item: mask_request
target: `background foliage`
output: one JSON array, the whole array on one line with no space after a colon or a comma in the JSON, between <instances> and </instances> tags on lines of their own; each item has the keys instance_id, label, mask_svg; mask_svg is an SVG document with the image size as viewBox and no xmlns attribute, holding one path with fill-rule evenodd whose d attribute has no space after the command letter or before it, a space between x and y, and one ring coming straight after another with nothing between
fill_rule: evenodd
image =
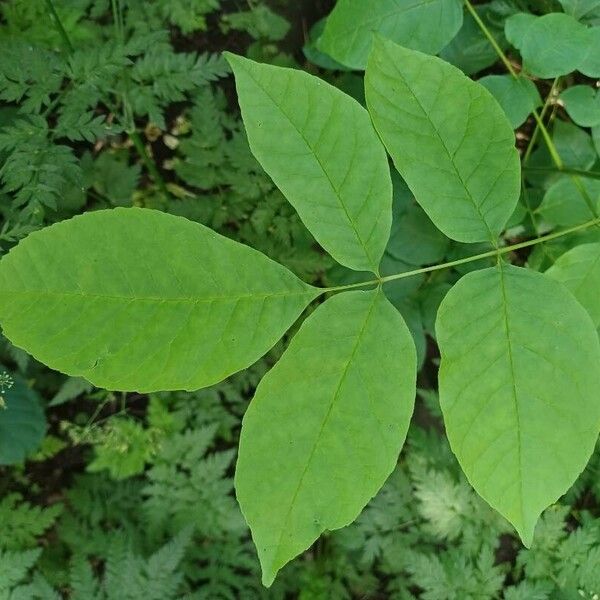
<instances>
[{"instance_id":1,"label":"background foliage","mask_svg":"<svg viewBox=\"0 0 600 600\"><path fill-rule=\"evenodd\" d=\"M241 419L258 381L282 351L280 346L247 371L197 393L117 394L94 389L88 382L51 372L2 339L0 367L15 384L3 386L0 427L0 598L15 599L293 598L492 599L597 598L600 593L600 450L562 501L545 512L530 550L523 549L504 522L467 485L443 435L436 388L437 353L432 329L438 304L462 271L450 270L393 282L388 290L410 327L418 348L420 394L408 441L394 474L353 526L325 536L299 560L286 567L271 590L262 589L256 555L233 495L232 475ZM350 282L353 275L331 263L249 152L222 49L232 50L263 62L305 68L364 102L361 76L350 72L321 52L318 41L330 3L252 0L246 4L220 0L61 0L54 3L67 37L51 24L46 0L8 0L0 5L0 248L3 253L31 231L88 210L117 206L148 206L199 221L278 260L308 282L326 284ZM514 241L578 222L577 206L587 210L570 179L558 173L529 113L548 97L545 114L555 146L567 168L597 175L600 149L600 112L594 79L569 70L552 81L535 79L516 86L468 12L462 27L440 55L491 89L515 125L525 171L524 192L505 238ZM450 242L437 231L394 173L394 222L381 271L396 272L487 250L487 245ZM599 2L495 0L476 7L517 70L520 66L519 43L505 38L505 21L520 10L540 14L563 11L586 25L600 26ZM600 241L597 229L538 246L530 254L513 255L513 261L543 271L577 243ZM586 189L596 203L600 197L599 176L585 179Z\"/></svg>"}]
</instances>

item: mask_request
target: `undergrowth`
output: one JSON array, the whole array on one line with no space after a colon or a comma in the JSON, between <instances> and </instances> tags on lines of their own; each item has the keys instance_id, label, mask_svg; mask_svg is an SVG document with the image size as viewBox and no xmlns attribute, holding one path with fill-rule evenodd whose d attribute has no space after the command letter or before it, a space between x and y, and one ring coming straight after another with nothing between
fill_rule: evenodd
<instances>
[{"instance_id":1,"label":"undergrowth","mask_svg":"<svg viewBox=\"0 0 600 600\"><path fill-rule=\"evenodd\" d=\"M16 382L1 389L0 432L12 431L15 438L0 444L0 599L127 600L297 598L304 600L367 598L443 600L528 600L598 598L600 588L600 450L568 494L544 513L531 550L521 547L508 524L481 500L468 484L445 439L435 387L437 356L433 339L436 309L452 283L481 261L389 283L390 298L401 311L415 338L421 371L417 412L395 472L353 525L328 534L285 570L270 590L261 587L259 566L249 532L233 495L233 473L241 420L257 383L282 352L283 342L248 370L206 390L190 393L118 394L95 389L86 381L52 372L1 338L0 365ZM8 0L0 6L0 251L5 252L31 232L85 211L120 206L155 208L202 223L279 261L308 282L330 285L352 284L358 279L326 257L286 200L252 156L234 101L228 67L219 53L225 45L254 59L311 70L362 101L361 78L321 53L314 44L322 25L306 33L305 52L286 45L286 36L302 25L286 21L286 3L257 0L241 4L216 0L58 0L53 3L64 31L52 24L46 0ZM488 245L450 242L437 232L398 176L394 175L394 225L382 265L382 276L490 250ZM512 243L571 223L560 198L547 196L558 180L549 153L529 117L517 131L525 160L526 193L504 237ZM570 170L594 171L600 142L568 116L558 93L583 79L572 73L549 85L537 81L541 95L551 98L545 114L554 144ZM441 54L475 78L499 72L498 57L468 17L457 38ZM577 243L599 240L596 228L515 254L514 260L542 271ZM497 0L476 7L492 31L502 32L504 20L519 9L542 13L561 9L558 3ZM26 427L18 429L10 411L19 403ZM417 242L409 247L400 241L409 237Z\"/></svg>"}]
</instances>

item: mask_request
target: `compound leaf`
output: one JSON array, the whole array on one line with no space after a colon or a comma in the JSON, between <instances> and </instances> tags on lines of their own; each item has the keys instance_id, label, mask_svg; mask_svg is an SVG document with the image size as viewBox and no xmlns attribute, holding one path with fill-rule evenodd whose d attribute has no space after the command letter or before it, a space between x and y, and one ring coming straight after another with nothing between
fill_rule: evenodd
<instances>
[{"instance_id":1,"label":"compound leaf","mask_svg":"<svg viewBox=\"0 0 600 600\"><path fill-rule=\"evenodd\" d=\"M367 102L373 121L397 168L422 206L436 226L449 237L462 242L494 241L513 212L518 199L520 187L520 165L512 128L502 109L487 90L467 77L454 67L441 60L378 38L368 64L365 81Z\"/></svg>"},{"instance_id":2,"label":"compound leaf","mask_svg":"<svg viewBox=\"0 0 600 600\"><path fill-rule=\"evenodd\" d=\"M243 420L235 482L238 500L251 530L262 566L264 584L270 586L278 571L290 560L311 545L323 531L337 529L352 522L371 498L375 495L394 468L407 431L414 404L416 368L415 348L408 327L380 290L343 293L326 301L305 321L278 363L262 380Z\"/></svg>"},{"instance_id":3,"label":"compound leaf","mask_svg":"<svg viewBox=\"0 0 600 600\"><path fill-rule=\"evenodd\" d=\"M52 368L108 389L148 391L172 389L192 390L213 384L253 363L278 340L318 292L278 264L253 249L223 237L197 223L153 210L120 208L88 213L31 234L0 261L0 320L5 334L12 342Z\"/></svg>"},{"instance_id":4,"label":"compound leaf","mask_svg":"<svg viewBox=\"0 0 600 600\"><path fill-rule=\"evenodd\" d=\"M554 264L546 271L546 275L560 282L567 287L584 308L588 311L596 327L600 327L600 304L598 300L600 296L600 243L589 243L579 245L560 256Z\"/></svg>"},{"instance_id":5,"label":"compound leaf","mask_svg":"<svg viewBox=\"0 0 600 600\"><path fill-rule=\"evenodd\" d=\"M450 42L458 32L463 22L463 9L460 0L373 0L369 2L362 0L339 0L327 20L324 32L319 41L320 49L344 65L357 69L365 69L375 32L387 38L405 46L430 54L436 54Z\"/></svg>"},{"instance_id":6,"label":"compound leaf","mask_svg":"<svg viewBox=\"0 0 600 600\"><path fill-rule=\"evenodd\" d=\"M600 428L600 344L592 321L584 309L562 285L543 275L526 269L501 264L474 272L462 278L441 302L436 327L441 356L440 381L440 400L450 444L469 480L479 494L514 525L526 547L531 544L536 521L543 510L568 490L584 467L594 448Z\"/></svg>"},{"instance_id":7,"label":"compound leaf","mask_svg":"<svg viewBox=\"0 0 600 600\"><path fill-rule=\"evenodd\" d=\"M228 53L228 59L234 71L242 114L252 152L265 170L295 208L305 224L322 246L340 263L355 270L376 272L389 236L391 221L392 188L387 156L374 130L367 112L360 104L339 90L321 80L302 71L257 63Z\"/></svg>"}]
</instances>

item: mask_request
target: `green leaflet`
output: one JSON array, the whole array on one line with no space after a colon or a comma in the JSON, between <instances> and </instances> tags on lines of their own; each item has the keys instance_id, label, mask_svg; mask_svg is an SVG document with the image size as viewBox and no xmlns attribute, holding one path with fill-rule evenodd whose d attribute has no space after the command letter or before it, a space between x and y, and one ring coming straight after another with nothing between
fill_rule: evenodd
<instances>
[{"instance_id":1,"label":"green leaflet","mask_svg":"<svg viewBox=\"0 0 600 600\"><path fill-rule=\"evenodd\" d=\"M392 188L387 156L372 126L368 113L360 104L339 90L321 80L302 71L261 64L230 54L226 54L234 72L242 114L252 152L276 184L295 208L303 221L320 244L340 263L353 269L376 272L389 236L391 221Z\"/></svg>"},{"instance_id":2,"label":"green leaflet","mask_svg":"<svg viewBox=\"0 0 600 600\"><path fill-rule=\"evenodd\" d=\"M349 71L350 69L334 60L328 55L320 51L318 47L319 40L324 30L326 22L326 18L322 18L312 26L309 32L309 38L303 49L303 53L308 60L321 68L333 71L337 70L344 71Z\"/></svg>"},{"instance_id":3,"label":"green leaflet","mask_svg":"<svg viewBox=\"0 0 600 600\"><path fill-rule=\"evenodd\" d=\"M394 220L389 242L386 251L395 258L412 265L420 266L434 263L443 259L448 249L449 241L433 224L420 206L415 203L411 198L410 202L401 213Z\"/></svg>"},{"instance_id":4,"label":"green leaflet","mask_svg":"<svg viewBox=\"0 0 600 600\"><path fill-rule=\"evenodd\" d=\"M441 356L440 383L440 401L451 446L469 480L478 493L514 525L526 547L531 544L536 521L543 510L558 499L573 483L592 453L600 428L600 344L592 321L584 309L563 286L540 273L501 264L474 272L462 278L441 302L436 327Z\"/></svg>"},{"instance_id":5,"label":"green leaflet","mask_svg":"<svg viewBox=\"0 0 600 600\"><path fill-rule=\"evenodd\" d=\"M553 78L578 70L589 76L600 76L600 60L597 55L600 45L600 29L587 27L571 16L563 13L552 13L537 17L527 14L519 13L507 19L505 29L507 38L521 53L524 63L524 68L531 74L544 78Z\"/></svg>"},{"instance_id":6,"label":"green leaflet","mask_svg":"<svg viewBox=\"0 0 600 600\"><path fill-rule=\"evenodd\" d=\"M596 25L596 26L588 28L586 32L586 46L587 52L582 62L579 66L579 71L585 75L592 78L600 77L600 26Z\"/></svg>"},{"instance_id":7,"label":"green leaflet","mask_svg":"<svg viewBox=\"0 0 600 600\"><path fill-rule=\"evenodd\" d=\"M538 213L549 223L568 227L582 223L594 217L594 213L590 209L583 197L580 190L571 177L562 177L552 184L545 194L541 204L534 211ZM586 179L582 178L579 183L586 191L597 211L600 204L600 181L596 179Z\"/></svg>"},{"instance_id":8,"label":"green leaflet","mask_svg":"<svg viewBox=\"0 0 600 600\"><path fill-rule=\"evenodd\" d=\"M436 54L450 42L458 32L463 22L463 10L461 0L371 0L367 3L363 0L339 0L327 20L324 32L319 41L319 48L344 65L357 69L365 68L375 33L408 47L430 54Z\"/></svg>"},{"instance_id":9,"label":"green leaflet","mask_svg":"<svg viewBox=\"0 0 600 600\"><path fill-rule=\"evenodd\" d=\"M589 243L577 246L559 257L552 267L546 271L546 275L560 282L568 288L590 315L596 328L600 327L600 243Z\"/></svg>"},{"instance_id":10,"label":"green leaflet","mask_svg":"<svg viewBox=\"0 0 600 600\"><path fill-rule=\"evenodd\" d=\"M462 242L495 241L516 206L520 188L520 165L512 128L500 106L484 87L470 80L457 69L437 58L398 46L378 37L370 58L365 80L367 102L373 121L397 168L422 206L436 226L449 237Z\"/></svg>"},{"instance_id":11,"label":"green leaflet","mask_svg":"<svg viewBox=\"0 0 600 600\"><path fill-rule=\"evenodd\" d=\"M517 79L510 75L489 75L478 80L494 97L503 109L512 125L515 130L522 125L529 116L537 107L541 106L542 102L538 91L535 85L531 80L521 77Z\"/></svg>"},{"instance_id":12,"label":"green leaflet","mask_svg":"<svg viewBox=\"0 0 600 600\"><path fill-rule=\"evenodd\" d=\"M593 16L600 17L600 0L558 0L562 6L564 11L577 19L582 19L589 18Z\"/></svg>"},{"instance_id":13,"label":"green leaflet","mask_svg":"<svg viewBox=\"0 0 600 600\"><path fill-rule=\"evenodd\" d=\"M524 67L533 74L540 77L551 78L569 73L577 69L584 59L586 47L585 40L585 29L578 22L568 15L555 12L536 19L526 31L519 47L524 61Z\"/></svg>"},{"instance_id":14,"label":"green leaflet","mask_svg":"<svg viewBox=\"0 0 600 600\"><path fill-rule=\"evenodd\" d=\"M540 205L536 210L547 222L554 225L571 226L582 223L595 216L583 198L580 190L571 177L562 177L547 190ZM600 206L600 180L581 178L580 184L586 191L596 209Z\"/></svg>"},{"instance_id":15,"label":"green leaflet","mask_svg":"<svg viewBox=\"0 0 600 600\"><path fill-rule=\"evenodd\" d=\"M565 121L557 120L554 126L552 137L557 151L566 167L578 169L587 170L591 168L597 160L597 156L592 139L587 132L573 124Z\"/></svg>"},{"instance_id":16,"label":"green leaflet","mask_svg":"<svg viewBox=\"0 0 600 600\"><path fill-rule=\"evenodd\" d=\"M252 533L262 567L264 584L270 586L279 570L290 560L311 545L323 531L341 528L354 520L365 505L376 493L394 468L407 431L414 404L416 367L414 343L404 321L379 290L347 292L327 300L305 321L278 363L263 379L244 417L235 480L237 496Z\"/></svg>"},{"instance_id":17,"label":"green leaflet","mask_svg":"<svg viewBox=\"0 0 600 600\"><path fill-rule=\"evenodd\" d=\"M600 243L600 228L596 227L591 227L583 231L536 246L527 259L528 267L541 272L550 268L561 255L573 248L579 245L587 243Z\"/></svg>"},{"instance_id":18,"label":"green leaflet","mask_svg":"<svg viewBox=\"0 0 600 600\"><path fill-rule=\"evenodd\" d=\"M0 261L0 320L4 333L11 341L51 367L109 389L146 391L176 389L192 390L216 383L234 372L249 366L273 346L319 291L303 283L290 272L257 251L223 237L198 224L150 209L118 209L88 213L31 234Z\"/></svg>"},{"instance_id":19,"label":"green leaflet","mask_svg":"<svg viewBox=\"0 0 600 600\"><path fill-rule=\"evenodd\" d=\"M564 120L556 120L552 132L552 140L564 166L570 169L590 170L598 158L592 137L582 128ZM526 179L536 187L547 189L552 184L564 177L557 171L553 173L537 174L530 172L526 172ZM554 166L552 159L545 145L540 145L532 154L528 166L550 169Z\"/></svg>"},{"instance_id":20,"label":"green leaflet","mask_svg":"<svg viewBox=\"0 0 600 600\"><path fill-rule=\"evenodd\" d=\"M2 394L5 406L0 409L0 465L9 465L23 462L27 457L38 449L44 437L47 427L46 420L39 395L33 390L20 378L15 378L13 387Z\"/></svg>"},{"instance_id":21,"label":"green leaflet","mask_svg":"<svg viewBox=\"0 0 600 600\"><path fill-rule=\"evenodd\" d=\"M560 99L563 103L567 112L576 124L585 127L591 127L600 125L600 95L596 89L587 85L577 85L564 90L560 95Z\"/></svg>"},{"instance_id":22,"label":"green leaflet","mask_svg":"<svg viewBox=\"0 0 600 600\"><path fill-rule=\"evenodd\" d=\"M517 13L509 17L505 22L505 35L508 42L517 48L521 46L524 40L525 35L529 28L535 21L537 17L535 15L527 13Z\"/></svg>"}]
</instances>

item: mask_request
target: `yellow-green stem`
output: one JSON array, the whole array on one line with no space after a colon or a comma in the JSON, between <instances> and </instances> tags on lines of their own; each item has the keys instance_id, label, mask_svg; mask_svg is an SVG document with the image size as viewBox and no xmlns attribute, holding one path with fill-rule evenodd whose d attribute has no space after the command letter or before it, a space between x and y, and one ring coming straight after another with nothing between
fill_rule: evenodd
<instances>
[{"instance_id":1,"label":"yellow-green stem","mask_svg":"<svg viewBox=\"0 0 600 600\"><path fill-rule=\"evenodd\" d=\"M52 0L45 0L46 5L50 14L51 20L53 21L58 32L61 37L66 48L69 53L74 53L74 48L65 30L53 4Z\"/></svg>"},{"instance_id":2,"label":"yellow-green stem","mask_svg":"<svg viewBox=\"0 0 600 600\"><path fill-rule=\"evenodd\" d=\"M600 225L600 218L594 219L558 232L555 232L529 240L491 250L486 252L451 261L391 275L363 282L333 287L323 288L322 293L340 291L362 287L387 283L393 281L417 275L454 267L488 258L499 257L508 253L562 237L591 227Z\"/></svg>"}]
</instances>

